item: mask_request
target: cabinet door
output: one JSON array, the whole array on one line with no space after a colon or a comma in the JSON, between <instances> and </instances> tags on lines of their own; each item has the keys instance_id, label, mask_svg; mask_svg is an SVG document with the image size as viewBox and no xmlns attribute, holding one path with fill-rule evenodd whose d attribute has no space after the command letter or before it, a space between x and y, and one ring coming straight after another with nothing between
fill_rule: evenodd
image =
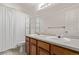
<instances>
[{"instance_id":1,"label":"cabinet door","mask_svg":"<svg viewBox=\"0 0 79 59\"><path fill-rule=\"evenodd\" d=\"M25 51L28 55L29 53L29 42L28 40L25 44Z\"/></svg>"},{"instance_id":2,"label":"cabinet door","mask_svg":"<svg viewBox=\"0 0 79 59\"><path fill-rule=\"evenodd\" d=\"M49 51L49 46L50 44L40 41L38 41L38 47L40 47L48 51Z\"/></svg>"},{"instance_id":3,"label":"cabinet door","mask_svg":"<svg viewBox=\"0 0 79 59\"><path fill-rule=\"evenodd\" d=\"M53 54L54 56L54 47L55 46L51 45L51 52L50 50L52 56Z\"/></svg>"},{"instance_id":4,"label":"cabinet door","mask_svg":"<svg viewBox=\"0 0 79 59\"><path fill-rule=\"evenodd\" d=\"M29 44L30 41L28 37L24 37L26 38L25 41L25 51L28 55L30 53L29 48L30 45Z\"/></svg>"},{"instance_id":5,"label":"cabinet door","mask_svg":"<svg viewBox=\"0 0 79 59\"><path fill-rule=\"evenodd\" d=\"M36 45L35 45L31 43L30 44L30 54L32 55L36 55Z\"/></svg>"},{"instance_id":6,"label":"cabinet door","mask_svg":"<svg viewBox=\"0 0 79 59\"><path fill-rule=\"evenodd\" d=\"M54 46L54 53L57 55L79 55L79 54L75 52L68 49L56 46Z\"/></svg>"},{"instance_id":7,"label":"cabinet door","mask_svg":"<svg viewBox=\"0 0 79 59\"><path fill-rule=\"evenodd\" d=\"M49 52L46 50L39 47L38 48L38 55L49 55Z\"/></svg>"}]
</instances>

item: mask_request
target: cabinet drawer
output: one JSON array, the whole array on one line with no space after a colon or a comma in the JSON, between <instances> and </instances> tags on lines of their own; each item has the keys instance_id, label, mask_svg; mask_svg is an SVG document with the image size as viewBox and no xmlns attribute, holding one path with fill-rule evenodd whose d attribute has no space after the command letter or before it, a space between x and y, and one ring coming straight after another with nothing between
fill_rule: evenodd
<instances>
[{"instance_id":1,"label":"cabinet drawer","mask_svg":"<svg viewBox=\"0 0 79 59\"><path fill-rule=\"evenodd\" d=\"M49 51L49 44L41 41L38 41L38 47L40 47L44 49Z\"/></svg>"},{"instance_id":2,"label":"cabinet drawer","mask_svg":"<svg viewBox=\"0 0 79 59\"><path fill-rule=\"evenodd\" d=\"M71 50L64 48L56 46L54 46L54 53L58 55L77 55L79 54Z\"/></svg>"},{"instance_id":3,"label":"cabinet drawer","mask_svg":"<svg viewBox=\"0 0 79 59\"><path fill-rule=\"evenodd\" d=\"M64 54L67 55L79 55L79 53L74 52L70 50L65 50Z\"/></svg>"},{"instance_id":4,"label":"cabinet drawer","mask_svg":"<svg viewBox=\"0 0 79 59\"><path fill-rule=\"evenodd\" d=\"M49 52L43 49L39 48L38 49L38 55L49 55Z\"/></svg>"},{"instance_id":5,"label":"cabinet drawer","mask_svg":"<svg viewBox=\"0 0 79 59\"><path fill-rule=\"evenodd\" d=\"M36 44L36 40L31 38L30 37L30 42L34 44Z\"/></svg>"}]
</instances>

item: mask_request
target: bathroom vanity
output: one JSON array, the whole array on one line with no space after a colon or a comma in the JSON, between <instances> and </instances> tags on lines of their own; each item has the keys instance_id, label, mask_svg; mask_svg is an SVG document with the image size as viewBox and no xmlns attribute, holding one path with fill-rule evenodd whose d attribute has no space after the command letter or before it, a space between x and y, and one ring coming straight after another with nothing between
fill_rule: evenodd
<instances>
[{"instance_id":1,"label":"bathroom vanity","mask_svg":"<svg viewBox=\"0 0 79 59\"><path fill-rule=\"evenodd\" d=\"M79 54L79 46L76 48L77 45L76 44L78 43L72 45L70 42L67 42L67 43L65 41L62 41L59 39L56 40L56 39L54 39L50 37L50 38L46 38L50 36L40 36L40 35L27 35L25 40L26 42L25 42L25 50L28 55L78 55ZM72 43L75 41L72 41ZM54 37L55 38L55 37ZM58 41L57 41L58 40ZM60 40L60 41L59 40ZM77 41L78 42L78 41ZM74 45L74 46L73 46ZM76 45L76 46L75 45ZM75 47L74 46L75 46Z\"/></svg>"}]
</instances>

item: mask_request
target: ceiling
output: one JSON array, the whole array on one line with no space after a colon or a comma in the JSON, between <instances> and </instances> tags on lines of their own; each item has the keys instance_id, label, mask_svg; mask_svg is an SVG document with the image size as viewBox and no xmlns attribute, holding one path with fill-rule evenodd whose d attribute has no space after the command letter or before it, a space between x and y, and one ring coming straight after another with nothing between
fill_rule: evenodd
<instances>
[{"instance_id":1,"label":"ceiling","mask_svg":"<svg viewBox=\"0 0 79 59\"><path fill-rule=\"evenodd\" d=\"M40 3L4 3L1 5L3 5L13 8L17 9L26 13L31 14L29 15L35 14L38 7L38 4Z\"/></svg>"},{"instance_id":2,"label":"ceiling","mask_svg":"<svg viewBox=\"0 0 79 59\"><path fill-rule=\"evenodd\" d=\"M65 9L71 7L76 7L74 6L79 7L79 4L75 3L53 3L48 7L44 9L40 10L37 10L40 3L4 3L2 4L12 8L18 9L24 12L30 14L28 15L33 15L40 16L38 15L44 16L49 15L56 11L63 9Z\"/></svg>"}]
</instances>

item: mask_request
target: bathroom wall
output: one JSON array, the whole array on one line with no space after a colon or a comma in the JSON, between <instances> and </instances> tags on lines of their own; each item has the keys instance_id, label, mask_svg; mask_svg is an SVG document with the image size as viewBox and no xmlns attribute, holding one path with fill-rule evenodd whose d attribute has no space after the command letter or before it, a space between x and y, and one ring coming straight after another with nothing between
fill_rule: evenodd
<instances>
[{"instance_id":1,"label":"bathroom wall","mask_svg":"<svg viewBox=\"0 0 79 59\"><path fill-rule=\"evenodd\" d=\"M52 34L53 36L53 34L56 35L61 35L64 31L68 31L68 33L64 35L67 36L79 36L79 7L78 9L79 5L76 6L72 7L74 6L72 6L64 8L54 10L51 8L48 10L44 11L44 13L40 16L42 19L43 20L41 28L41 32L46 33ZM48 28L51 27L62 27L60 26L65 26L65 28ZM46 13L45 14L45 12L46 12Z\"/></svg>"}]
</instances>

